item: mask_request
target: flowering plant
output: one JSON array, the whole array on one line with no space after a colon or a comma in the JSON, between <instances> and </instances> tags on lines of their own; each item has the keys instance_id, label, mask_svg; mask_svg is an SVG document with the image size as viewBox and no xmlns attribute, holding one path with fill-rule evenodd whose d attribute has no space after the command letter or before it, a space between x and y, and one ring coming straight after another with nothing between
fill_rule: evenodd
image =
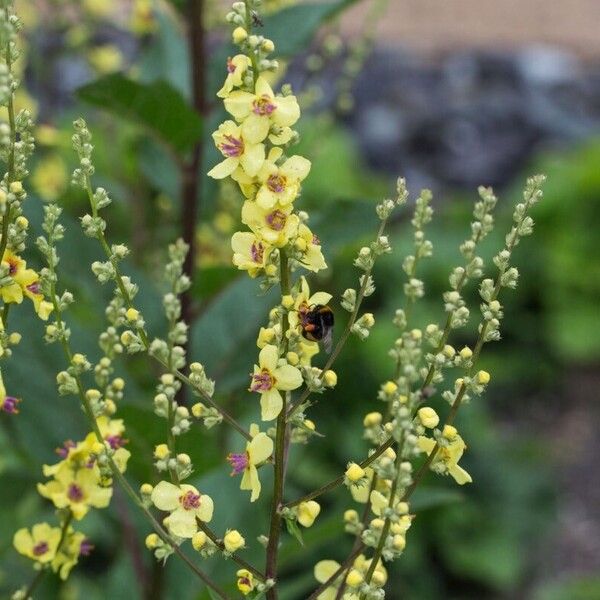
<instances>
[{"instance_id":1,"label":"flowering plant","mask_svg":"<svg viewBox=\"0 0 600 600\"><path fill-rule=\"evenodd\" d=\"M92 135L84 119L75 120L72 141L79 162L71 181L85 194L90 210L80 218L84 234L97 242L98 258L90 266L98 282L112 287L104 328L98 335L99 356L89 358L74 347L67 313L75 297L62 286L59 246L66 233L61 221L62 209L52 197L44 206L43 232L35 243L46 264L39 272L28 268L22 256L27 242L28 221L22 215L28 159L33 151L32 120L27 111L15 112L12 65L17 56L18 20L9 1L4 2L0 44L3 48L5 80L0 95L9 117L0 142L0 156L8 167L0 187L2 328L0 338L3 371L10 368L11 347L21 342L19 334L10 330L10 312L27 298L45 325L45 343L59 347L65 364L56 377L59 394L76 397L86 418L88 433L81 441L67 440L57 451L61 461L43 467L38 492L56 509L53 523L41 522L15 532L13 541L16 551L31 560L36 573L30 584L13 593L14 600L30 598L46 573L66 579L81 557L93 550L93 543L77 528L91 511L108 507L118 486L137 507L147 522L146 546L159 562L176 555L214 596L280 597L280 547L284 528L302 543L301 528L310 528L322 512L319 500L332 489L346 486L349 506L339 524L354 540L350 553L338 561L326 558L314 565L314 589L308 599L383 599L391 562L403 554L415 512L411 504L414 491L429 471L452 478L459 486L472 482L472 476L459 464L467 446L456 426L459 409L482 395L492 377L477 365L485 344L499 340L503 308L500 294L517 286L518 272L511 262L515 247L534 230L530 209L541 199L543 176L529 178L502 248L493 258L495 277L484 277L485 265L478 248L492 230L497 199L490 188L480 188L468 236L460 246L462 263L449 274L449 289L443 294L443 320L415 327L412 308L427 291L417 267L434 252L426 231L433 214L431 193L424 189L416 199L412 218L414 250L400 262L406 275L403 304L392 319L398 335L389 353L392 361L389 379L381 384L360 428L371 449L363 458L349 457L336 478L295 498L285 490L291 445L310 443L321 435L309 414L321 395L332 395L339 379L333 365L352 335L366 343L375 324L374 314L363 311L363 301L375 292L374 266L380 257L393 252L385 230L393 214L409 202L406 181L398 179L395 197L378 202L372 217L380 222L372 242L359 249L353 264L359 271L356 286L346 289L338 303L348 314L342 330L333 327L338 314L332 294L316 288L314 275L328 268L321 242L301 204L301 186L312 170L309 158L293 153L301 110L290 86L276 81L280 70L273 41L257 32L258 1L235 2L227 16L238 53L224 65L224 83L218 94L228 115L212 136L222 159L207 172L213 180L231 180L243 198L238 215L240 227L231 237L232 263L257 282L257 290L277 289L277 300L257 333L257 357L248 381L247 402L255 402L254 423L248 429L215 399L216 385L200 362L187 361L188 322L184 319L182 298L192 283L185 268L189 247L181 239L170 245L163 275L169 290L162 296L167 335L155 336L146 322L137 284L126 274L123 261L130 252L126 245L111 242L103 211L113 202L105 188L95 186ZM268 511L270 527L256 540L246 539L240 522L221 532L212 527L213 515L228 508L214 502L210 490L187 483L195 468L189 455L181 451L182 439L194 426L209 428L229 425L239 438L223 457L256 511ZM153 448L156 481L134 488L125 474L132 451L127 448L127 422L118 414L127 384L117 373L123 354L138 355L160 371L153 400L154 414L164 421L163 440ZM451 338L472 316L463 294L467 285L477 281L481 304L477 340L457 349ZM227 589L216 582L205 559L216 554L233 562ZM21 400L7 394L0 378L1 408L14 416ZM450 407L442 417L429 403L437 391ZM188 406L181 399L183 386L190 389L196 401ZM273 470L272 487L265 495L265 472ZM254 560L243 558L243 549L252 548ZM461 375L447 383L456 368ZM264 566L256 556L264 550Z\"/></svg>"}]
</instances>

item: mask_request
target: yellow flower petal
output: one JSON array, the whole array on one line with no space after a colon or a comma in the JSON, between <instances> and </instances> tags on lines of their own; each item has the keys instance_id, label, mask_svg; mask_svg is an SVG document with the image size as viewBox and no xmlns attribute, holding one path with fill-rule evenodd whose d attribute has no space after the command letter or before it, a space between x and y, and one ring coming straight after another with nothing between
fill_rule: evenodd
<instances>
[{"instance_id":1,"label":"yellow flower petal","mask_svg":"<svg viewBox=\"0 0 600 600\"><path fill-rule=\"evenodd\" d=\"M265 368L272 372L276 369L277 365L278 357L278 351L276 346L272 345L266 345L261 351L259 355L259 364L261 368Z\"/></svg>"},{"instance_id":2,"label":"yellow flower petal","mask_svg":"<svg viewBox=\"0 0 600 600\"><path fill-rule=\"evenodd\" d=\"M208 172L208 176L209 176L215 179L222 179L227 177L231 175L236 169L240 163L240 159L236 157L229 157L219 163Z\"/></svg>"},{"instance_id":3,"label":"yellow flower petal","mask_svg":"<svg viewBox=\"0 0 600 600\"><path fill-rule=\"evenodd\" d=\"M151 499L153 503L159 510L172 511L176 509L179 505L179 497L181 496L182 492L180 488L166 481L160 481L154 488L151 495Z\"/></svg>"},{"instance_id":4,"label":"yellow flower petal","mask_svg":"<svg viewBox=\"0 0 600 600\"><path fill-rule=\"evenodd\" d=\"M284 365L275 369L273 374L276 380L276 386L278 389L288 391L296 389L302 385L303 381L302 375L300 370L290 365Z\"/></svg>"},{"instance_id":5,"label":"yellow flower petal","mask_svg":"<svg viewBox=\"0 0 600 600\"><path fill-rule=\"evenodd\" d=\"M258 433L248 445L247 450L251 464L256 465L265 461L272 455L274 446L273 441L266 433Z\"/></svg>"},{"instance_id":6,"label":"yellow flower petal","mask_svg":"<svg viewBox=\"0 0 600 600\"><path fill-rule=\"evenodd\" d=\"M263 421L268 421L276 419L283 407L283 400L279 391L275 388L262 393L260 401L261 409L261 417Z\"/></svg>"}]
</instances>

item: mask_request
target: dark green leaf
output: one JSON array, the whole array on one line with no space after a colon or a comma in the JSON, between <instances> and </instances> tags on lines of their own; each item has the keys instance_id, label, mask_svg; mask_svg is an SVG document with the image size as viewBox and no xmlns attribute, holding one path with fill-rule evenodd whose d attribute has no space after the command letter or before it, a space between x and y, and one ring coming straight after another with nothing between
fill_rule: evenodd
<instances>
[{"instance_id":1,"label":"dark green leaf","mask_svg":"<svg viewBox=\"0 0 600 600\"><path fill-rule=\"evenodd\" d=\"M296 520L291 518L289 519L285 519L285 521L288 533L294 537L299 543L302 546L304 546L303 536L301 531Z\"/></svg>"},{"instance_id":2,"label":"dark green leaf","mask_svg":"<svg viewBox=\"0 0 600 600\"><path fill-rule=\"evenodd\" d=\"M177 152L182 153L190 149L200 138L202 131L202 123L200 117L187 103L181 94L168 83L160 80L145 84L134 81L121 74L113 74L101 78L80 88L76 94L84 101L131 121L142 125Z\"/></svg>"},{"instance_id":3,"label":"dark green leaf","mask_svg":"<svg viewBox=\"0 0 600 600\"><path fill-rule=\"evenodd\" d=\"M282 10L265 19L264 35L273 40L275 44L277 54L281 56L288 56L303 50L320 25L344 8L353 4L355 0L338 0L334 2L298 4Z\"/></svg>"}]
</instances>

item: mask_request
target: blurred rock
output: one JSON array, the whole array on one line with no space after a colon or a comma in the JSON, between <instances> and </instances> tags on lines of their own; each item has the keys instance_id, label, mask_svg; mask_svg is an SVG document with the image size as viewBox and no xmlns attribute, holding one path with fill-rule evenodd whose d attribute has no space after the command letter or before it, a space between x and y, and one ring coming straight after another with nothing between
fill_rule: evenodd
<instances>
[{"instance_id":1,"label":"blurred rock","mask_svg":"<svg viewBox=\"0 0 600 600\"><path fill-rule=\"evenodd\" d=\"M372 167L395 173L405 173L415 185L470 188L481 183L500 186L510 181L527 163L534 152L545 148L575 143L600 132L600 65L584 65L573 55L550 47L536 46L512 53L485 51L464 51L455 53L438 60L419 58L404 50L378 49L371 56L354 85L355 108L344 119L356 132L366 160ZM330 89L333 98L333 86L326 84Z\"/></svg>"}]
</instances>

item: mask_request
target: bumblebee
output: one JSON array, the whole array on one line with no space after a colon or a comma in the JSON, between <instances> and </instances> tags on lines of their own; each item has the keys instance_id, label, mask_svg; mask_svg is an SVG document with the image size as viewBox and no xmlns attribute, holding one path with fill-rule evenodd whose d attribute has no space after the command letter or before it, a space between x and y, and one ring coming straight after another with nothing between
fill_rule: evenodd
<instances>
[{"instance_id":1,"label":"bumblebee","mask_svg":"<svg viewBox=\"0 0 600 600\"><path fill-rule=\"evenodd\" d=\"M307 306L305 305L298 310L299 320L302 330L302 335L305 339L318 342L322 341L327 352L331 352L334 321L334 314L330 307L326 305L319 305Z\"/></svg>"}]
</instances>

